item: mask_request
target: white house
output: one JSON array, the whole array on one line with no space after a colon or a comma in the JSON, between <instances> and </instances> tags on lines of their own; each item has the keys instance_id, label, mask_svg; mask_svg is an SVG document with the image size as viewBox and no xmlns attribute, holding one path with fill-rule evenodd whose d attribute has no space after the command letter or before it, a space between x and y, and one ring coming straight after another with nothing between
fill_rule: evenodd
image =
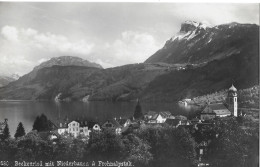
<instances>
[{"instance_id":1,"label":"white house","mask_svg":"<svg viewBox=\"0 0 260 167\"><path fill-rule=\"evenodd\" d=\"M160 113L156 113L158 114L153 115L153 117L147 120L149 121L146 122L151 123L164 123L166 121L167 117L165 117Z\"/></svg>"},{"instance_id":2,"label":"white house","mask_svg":"<svg viewBox=\"0 0 260 167\"><path fill-rule=\"evenodd\" d=\"M87 125L87 121L72 121L68 123L60 123L60 125L58 129L58 133L60 134L64 134L66 132L73 135L75 137L79 136L80 135L89 136L90 131L89 130Z\"/></svg>"},{"instance_id":3,"label":"white house","mask_svg":"<svg viewBox=\"0 0 260 167\"><path fill-rule=\"evenodd\" d=\"M153 111L149 111L149 112L145 114L145 119L147 122L148 123L163 123L167 120L165 119L173 119L176 117L172 116L171 112L167 111L162 111L158 113Z\"/></svg>"},{"instance_id":4,"label":"white house","mask_svg":"<svg viewBox=\"0 0 260 167\"><path fill-rule=\"evenodd\" d=\"M101 131L101 128L99 124L97 123L99 122L92 121L88 121L87 125L89 130L92 131Z\"/></svg>"}]
</instances>

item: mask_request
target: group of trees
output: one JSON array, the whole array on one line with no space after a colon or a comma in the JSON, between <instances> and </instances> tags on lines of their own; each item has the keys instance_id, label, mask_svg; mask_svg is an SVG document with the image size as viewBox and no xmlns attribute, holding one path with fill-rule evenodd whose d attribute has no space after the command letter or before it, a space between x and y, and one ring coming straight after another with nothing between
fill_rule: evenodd
<instances>
[{"instance_id":1,"label":"group of trees","mask_svg":"<svg viewBox=\"0 0 260 167\"><path fill-rule=\"evenodd\" d=\"M41 115L36 117L36 118L33 125L33 130L37 130L38 132L51 130L51 127L50 122L44 114ZM25 135L25 130L23 125L22 122L19 122L18 127L17 127L15 135L14 134L15 139L16 139ZM0 139L3 140L10 138L10 133L8 124L6 118L5 122L5 126L3 131L1 135L0 134Z\"/></svg>"},{"instance_id":2,"label":"group of trees","mask_svg":"<svg viewBox=\"0 0 260 167\"><path fill-rule=\"evenodd\" d=\"M226 166L231 167L255 167L259 165L258 163L259 151L258 153L259 143L259 124L251 120L247 117L237 117L239 118L231 117L221 118L211 121L211 125L201 127L198 131L192 132L191 133L197 143L204 141L209 141L206 153L204 159L213 167L222 167Z\"/></svg>"},{"instance_id":3,"label":"group of trees","mask_svg":"<svg viewBox=\"0 0 260 167\"><path fill-rule=\"evenodd\" d=\"M104 161L131 161L134 166L161 166L162 163L165 166L180 166L187 167L194 164L196 158L196 154L194 148L194 141L185 129L177 129L166 127L156 127L150 126L141 128L135 132L122 135L116 135L114 130L105 130L101 132L92 132L88 141L86 141L68 136L61 136L55 140L46 140L42 139L37 131L32 131L25 135L16 139L10 138L0 141L0 160L8 160L12 163L12 160L37 161L41 160L44 161L56 160L73 161Z\"/></svg>"},{"instance_id":4,"label":"group of trees","mask_svg":"<svg viewBox=\"0 0 260 167\"><path fill-rule=\"evenodd\" d=\"M51 127L51 123L44 114L39 115L41 116L37 116L34 122L33 126L33 130L37 130L39 132L44 131L48 131L52 129Z\"/></svg>"},{"instance_id":5,"label":"group of trees","mask_svg":"<svg viewBox=\"0 0 260 167\"><path fill-rule=\"evenodd\" d=\"M259 108L259 94L260 86L258 85L259 86L255 86L251 88L240 90L238 92L238 101L243 107L258 108Z\"/></svg>"},{"instance_id":6,"label":"group of trees","mask_svg":"<svg viewBox=\"0 0 260 167\"><path fill-rule=\"evenodd\" d=\"M25 135L23 127L20 122L16 132L15 139L9 136L0 139L0 160L6 160L45 161L55 160L76 161L130 161L136 166L142 166L157 167L161 166L168 167L192 167L198 165L198 149L197 145L203 141L208 141L208 148L204 158L212 167L221 167L225 166L234 167L253 167L258 165L259 151L258 153L259 129L258 124L246 117L235 118L229 117L214 120L208 125L196 129L192 128L175 128L165 125L141 125L139 129L120 135L115 134L115 130L106 130L99 132L92 132L87 141L80 138L75 138L69 135L63 135L54 140L46 139L41 138L39 131L32 131Z\"/></svg>"},{"instance_id":7,"label":"group of trees","mask_svg":"<svg viewBox=\"0 0 260 167\"><path fill-rule=\"evenodd\" d=\"M10 133L8 124L6 121L5 126L5 127L1 135L0 134L0 139L3 140L10 138ZM25 135L25 130L22 123L20 122L18 125L16 132L14 136L16 138L20 137Z\"/></svg>"}]
</instances>

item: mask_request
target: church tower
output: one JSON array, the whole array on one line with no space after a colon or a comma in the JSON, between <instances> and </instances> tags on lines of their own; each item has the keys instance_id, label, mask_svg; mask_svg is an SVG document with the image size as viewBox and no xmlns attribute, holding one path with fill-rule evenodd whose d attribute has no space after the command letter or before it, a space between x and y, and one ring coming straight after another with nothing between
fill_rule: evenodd
<instances>
[{"instance_id":1,"label":"church tower","mask_svg":"<svg viewBox=\"0 0 260 167\"><path fill-rule=\"evenodd\" d=\"M238 116L237 109L237 90L233 85L232 83L232 86L230 88L229 87L227 100L228 104L228 108L232 114L232 115L236 117Z\"/></svg>"}]
</instances>

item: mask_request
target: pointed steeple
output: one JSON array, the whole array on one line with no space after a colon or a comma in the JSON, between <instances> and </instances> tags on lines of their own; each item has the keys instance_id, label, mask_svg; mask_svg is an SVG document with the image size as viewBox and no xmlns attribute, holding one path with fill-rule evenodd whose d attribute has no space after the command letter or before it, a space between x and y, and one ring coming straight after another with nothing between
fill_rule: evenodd
<instances>
[{"instance_id":1,"label":"pointed steeple","mask_svg":"<svg viewBox=\"0 0 260 167\"><path fill-rule=\"evenodd\" d=\"M237 90L234 86L232 82L232 86L229 88L229 92L230 91L236 92Z\"/></svg>"}]
</instances>

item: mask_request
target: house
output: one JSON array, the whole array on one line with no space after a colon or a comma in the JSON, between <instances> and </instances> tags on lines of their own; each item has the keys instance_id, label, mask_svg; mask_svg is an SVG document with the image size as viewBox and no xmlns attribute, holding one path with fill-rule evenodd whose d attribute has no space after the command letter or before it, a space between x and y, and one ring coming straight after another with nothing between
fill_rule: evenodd
<instances>
[{"instance_id":1,"label":"house","mask_svg":"<svg viewBox=\"0 0 260 167\"><path fill-rule=\"evenodd\" d=\"M147 124L148 123L163 123L167 120L165 119L174 118L176 117L173 117L169 111L163 111L158 113L153 111L149 111L145 116Z\"/></svg>"},{"instance_id":2,"label":"house","mask_svg":"<svg viewBox=\"0 0 260 167\"><path fill-rule=\"evenodd\" d=\"M162 116L163 117L167 119L168 118L173 117L171 113L172 112L166 111L161 111L160 113Z\"/></svg>"},{"instance_id":3,"label":"house","mask_svg":"<svg viewBox=\"0 0 260 167\"><path fill-rule=\"evenodd\" d=\"M173 118L175 119L171 119L172 117L167 118L165 122L165 123L169 125L169 126L176 127L176 128L180 126L185 126L193 124L191 123L192 122L188 120L187 117L180 115L178 115Z\"/></svg>"},{"instance_id":4,"label":"house","mask_svg":"<svg viewBox=\"0 0 260 167\"><path fill-rule=\"evenodd\" d=\"M200 116L201 120L205 120L214 119L216 117L223 117L230 116L231 114L231 112L221 103L217 103L215 104L208 104L201 113Z\"/></svg>"},{"instance_id":5,"label":"house","mask_svg":"<svg viewBox=\"0 0 260 167\"><path fill-rule=\"evenodd\" d=\"M87 125L87 121L81 121L77 120L77 121L74 120L68 123L66 122L63 123L60 123L60 125L58 129L58 133L61 134L63 134L67 132L67 133L71 134L75 137L80 136L78 135L89 136L89 132L90 132Z\"/></svg>"},{"instance_id":6,"label":"house","mask_svg":"<svg viewBox=\"0 0 260 167\"><path fill-rule=\"evenodd\" d=\"M68 126L68 133L72 134L75 138L76 137L80 135L89 136L89 131L87 125L87 121L73 121L69 123Z\"/></svg>"},{"instance_id":7,"label":"house","mask_svg":"<svg viewBox=\"0 0 260 167\"><path fill-rule=\"evenodd\" d=\"M107 120L102 124L102 128L105 129L115 129L116 134L121 134L122 130L122 126L114 119L109 119L111 120Z\"/></svg>"},{"instance_id":8,"label":"house","mask_svg":"<svg viewBox=\"0 0 260 167\"><path fill-rule=\"evenodd\" d=\"M197 118L193 118L191 121L192 125L193 124L201 123L201 120L200 119L196 117Z\"/></svg>"},{"instance_id":9,"label":"house","mask_svg":"<svg viewBox=\"0 0 260 167\"><path fill-rule=\"evenodd\" d=\"M101 131L101 128L98 122L94 121L88 121L87 124L88 129L91 131Z\"/></svg>"},{"instance_id":10,"label":"house","mask_svg":"<svg viewBox=\"0 0 260 167\"><path fill-rule=\"evenodd\" d=\"M52 131L53 131L58 129L57 125L52 122L53 121L48 120L48 124Z\"/></svg>"},{"instance_id":11,"label":"house","mask_svg":"<svg viewBox=\"0 0 260 167\"><path fill-rule=\"evenodd\" d=\"M57 132L58 131L45 131L43 132L38 132L38 135L42 138L40 139L47 140L53 140L58 139L59 135Z\"/></svg>"},{"instance_id":12,"label":"house","mask_svg":"<svg viewBox=\"0 0 260 167\"><path fill-rule=\"evenodd\" d=\"M130 124L125 127L122 127L122 132L121 130L122 134L126 135L124 134L127 134L132 133L138 129L140 128L141 124L137 122L131 122Z\"/></svg>"},{"instance_id":13,"label":"house","mask_svg":"<svg viewBox=\"0 0 260 167\"><path fill-rule=\"evenodd\" d=\"M122 127L126 127L131 124L131 120L129 119L119 117L121 118L120 119L116 120Z\"/></svg>"},{"instance_id":14,"label":"house","mask_svg":"<svg viewBox=\"0 0 260 167\"><path fill-rule=\"evenodd\" d=\"M145 120L149 120L150 119L155 115L158 113L154 111L151 111L147 112L144 116Z\"/></svg>"},{"instance_id":15,"label":"house","mask_svg":"<svg viewBox=\"0 0 260 167\"><path fill-rule=\"evenodd\" d=\"M187 117L186 117L182 115L179 115L175 116L175 119L182 120L187 120Z\"/></svg>"},{"instance_id":16,"label":"house","mask_svg":"<svg viewBox=\"0 0 260 167\"><path fill-rule=\"evenodd\" d=\"M147 123L164 123L166 120L165 116L164 118L160 113L158 113L154 115L153 116L152 118L147 120Z\"/></svg>"},{"instance_id":17,"label":"house","mask_svg":"<svg viewBox=\"0 0 260 167\"><path fill-rule=\"evenodd\" d=\"M63 134L68 132L68 123L66 122L60 122L59 125L58 130L58 134Z\"/></svg>"}]
</instances>

